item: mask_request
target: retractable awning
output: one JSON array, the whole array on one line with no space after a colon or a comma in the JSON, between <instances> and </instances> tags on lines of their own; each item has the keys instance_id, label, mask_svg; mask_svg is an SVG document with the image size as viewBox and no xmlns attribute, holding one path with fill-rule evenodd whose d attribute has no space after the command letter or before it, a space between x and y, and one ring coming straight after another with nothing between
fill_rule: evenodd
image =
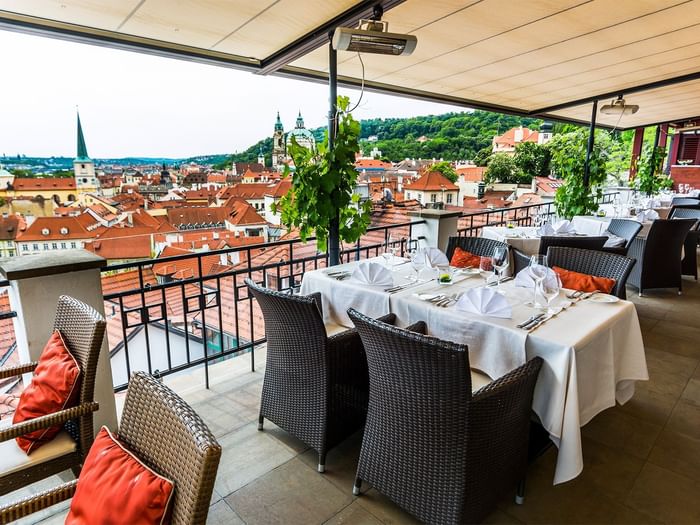
<instances>
[{"instance_id":1,"label":"retractable awning","mask_svg":"<svg viewBox=\"0 0 700 525\"><path fill-rule=\"evenodd\" d=\"M416 34L419 42L415 52L409 57L363 56L366 85L368 89L477 108L585 122L591 120L591 101L598 98L602 104L623 93L628 103L640 105L638 113L621 117L598 114L597 124L624 129L699 116L700 107L700 0L384 0L385 16L392 32ZM235 67L253 72L325 81L328 68L327 33L337 25L355 25L358 19L369 16L376 1L324 0L120 0L0 0L0 27ZM338 52L339 83L359 86L363 69L356 53Z\"/></svg>"}]
</instances>

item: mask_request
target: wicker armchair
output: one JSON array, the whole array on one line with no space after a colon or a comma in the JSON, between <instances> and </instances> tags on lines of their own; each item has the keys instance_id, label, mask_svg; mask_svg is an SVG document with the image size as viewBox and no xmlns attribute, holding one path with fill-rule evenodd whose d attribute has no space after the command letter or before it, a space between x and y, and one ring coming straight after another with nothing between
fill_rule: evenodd
<instances>
[{"instance_id":1,"label":"wicker armchair","mask_svg":"<svg viewBox=\"0 0 700 525\"><path fill-rule=\"evenodd\" d=\"M264 418L268 419L315 450L319 454L318 471L324 473L326 452L364 425L367 410L368 390L367 362L361 340L355 330L347 330L329 337L326 332L319 307L320 299L313 296L294 296L277 292L261 287L247 278L246 283L261 308L264 317L267 342L267 359L263 386L259 419L259 431L263 428ZM395 316L391 314L384 319L393 322Z\"/></svg>"},{"instance_id":2,"label":"wicker armchair","mask_svg":"<svg viewBox=\"0 0 700 525\"><path fill-rule=\"evenodd\" d=\"M506 243L491 239L480 237L449 237L446 253L448 260L451 260L456 247L458 246L462 249L470 252L475 255L492 257L495 247L502 246L509 250L509 245Z\"/></svg>"},{"instance_id":3,"label":"wicker armchair","mask_svg":"<svg viewBox=\"0 0 700 525\"><path fill-rule=\"evenodd\" d=\"M549 266L557 266L569 270L607 278L615 279L616 283L611 293L622 299L626 299L626 283L629 275L636 261L631 258L620 255L604 252L574 248L560 247L550 247L547 256L547 262Z\"/></svg>"},{"instance_id":4,"label":"wicker armchair","mask_svg":"<svg viewBox=\"0 0 700 525\"><path fill-rule=\"evenodd\" d=\"M94 388L96 369L106 325L104 317L91 307L69 296L60 296L53 329L60 331L70 352L78 362L81 370L81 378L79 400L76 406L58 412L4 428L0 432L0 496L70 468L77 475L94 438L93 429L93 412L99 408L94 399ZM15 438L33 431L63 424L65 428L53 440L28 456L16 445ZM0 378L4 379L31 372L38 366L35 362L0 371Z\"/></svg>"},{"instance_id":5,"label":"wicker armchair","mask_svg":"<svg viewBox=\"0 0 700 525\"><path fill-rule=\"evenodd\" d=\"M639 237L632 244L629 255L637 259L637 263L630 275L629 284L637 288L640 296L648 289L659 288L677 288L679 295L682 291L681 262L682 248L688 233L696 223L696 219L657 219L653 223L645 240Z\"/></svg>"},{"instance_id":6,"label":"wicker armchair","mask_svg":"<svg viewBox=\"0 0 700 525\"><path fill-rule=\"evenodd\" d=\"M528 440L533 392L542 361L539 357L472 393L468 351L467 347L400 329L367 317L352 309L348 313L355 324L365 346L368 360L370 383L370 402L353 493L359 494L362 481L366 481L397 504L425 523L475 523L483 519L496 505L503 495L525 479L528 459Z\"/></svg>"},{"instance_id":7,"label":"wicker armchair","mask_svg":"<svg viewBox=\"0 0 700 525\"><path fill-rule=\"evenodd\" d=\"M629 248L641 229L643 224L635 220L612 218L606 232L626 240L623 247L603 247L602 250L608 252L620 255L627 255Z\"/></svg>"},{"instance_id":8,"label":"wicker armchair","mask_svg":"<svg viewBox=\"0 0 700 525\"><path fill-rule=\"evenodd\" d=\"M169 388L144 372L135 372L130 381L117 438L147 466L175 483L171 520L172 525L197 525L206 523L208 512L221 453L221 447L207 426L195 411ZM70 498L74 495L78 480L74 480L47 491L0 509L3 523L28 515Z\"/></svg>"},{"instance_id":9,"label":"wicker armchair","mask_svg":"<svg viewBox=\"0 0 700 525\"><path fill-rule=\"evenodd\" d=\"M700 241L700 206L684 206L682 207L676 207L672 208L669 214L669 219L695 219L698 221L695 225L688 233L684 242L684 255L681 264L681 274L693 276L696 280L698 279L697 262L697 248Z\"/></svg>"},{"instance_id":10,"label":"wicker armchair","mask_svg":"<svg viewBox=\"0 0 700 525\"><path fill-rule=\"evenodd\" d=\"M671 207L678 206L682 206L689 205L691 206L696 205L700 205L700 198L688 197L672 197Z\"/></svg>"},{"instance_id":11,"label":"wicker armchair","mask_svg":"<svg viewBox=\"0 0 700 525\"><path fill-rule=\"evenodd\" d=\"M606 236L543 236L540 238L539 253L541 255L546 255L550 246L554 246L565 247L569 247L592 250L602 250L605 243L609 238Z\"/></svg>"}]
</instances>

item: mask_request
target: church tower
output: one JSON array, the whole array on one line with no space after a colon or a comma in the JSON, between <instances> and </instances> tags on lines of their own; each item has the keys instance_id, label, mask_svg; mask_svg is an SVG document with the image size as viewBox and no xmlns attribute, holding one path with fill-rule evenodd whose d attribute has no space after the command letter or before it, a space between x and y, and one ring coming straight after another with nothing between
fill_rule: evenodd
<instances>
[{"instance_id":1,"label":"church tower","mask_svg":"<svg viewBox=\"0 0 700 525\"><path fill-rule=\"evenodd\" d=\"M258 163L264 167L265 167L265 159L262 147L261 145L259 149L258 159Z\"/></svg>"},{"instance_id":2,"label":"church tower","mask_svg":"<svg viewBox=\"0 0 700 525\"><path fill-rule=\"evenodd\" d=\"M286 159L284 133L283 126L278 112L273 134L272 166L274 168L280 170L283 166Z\"/></svg>"},{"instance_id":3,"label":"church tower","mask_svg":"<svg viewBox=\"0 0 700 525\"><path fill-rule=\"evenodd\" d=\"M76 182L76 187L79 193L84 192L93 192L97 190L98 186L98 182L95 173L95 169L94 162L89 158L81 124L79 113L77 115L77 157L73 160L74 168L74 174Z\"/></svg>"}]
</instances>

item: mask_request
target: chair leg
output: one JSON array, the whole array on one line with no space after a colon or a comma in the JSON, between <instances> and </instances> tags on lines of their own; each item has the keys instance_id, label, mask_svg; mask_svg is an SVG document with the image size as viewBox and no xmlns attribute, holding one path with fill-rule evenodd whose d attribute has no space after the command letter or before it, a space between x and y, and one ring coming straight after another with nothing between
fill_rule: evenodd
<instances>
[{"instance_id":1,"label":"chair leg","mask_svg":"<svg viewBox=\"0 0 700 525\"><path fill-rule=\"evenodd\" d=\"M525 493L525 478L523 478L518 484L518 485L515 498L515 502L517 505L521 505L524 503Z\"/></svg>"},{"instance_id":2,"label":"chair leg","mask_svg":"<svg viewBox=\"0 0 700 525\"><path fill-rule=\"evenodd\" d=\"M355 481L353 488L353 495L358 496L360 495L361 485L362 485L362 481L358 476Z\"/></svg>"},{"instance_id":3,"label":"chair leg","mask_svg":"<svg viewBox=\"0 0 700 525\"><path fill-rule=\"evenodd\" d=\"M263 429L264 416L260 415L258 421L258 431L262 431Z\"/></svg>"},{"instance_id":4,"label":"chair leg","mask_svg":"<svg viewBox=\"0 0 700 525\"><path fill-rule=\"evenodd\" d=\"M322 452L324 453L319 453L319 458L318 467L317 469L319 473L324 473L325 471L326 452Z\"/></svg>"}]
</instances>

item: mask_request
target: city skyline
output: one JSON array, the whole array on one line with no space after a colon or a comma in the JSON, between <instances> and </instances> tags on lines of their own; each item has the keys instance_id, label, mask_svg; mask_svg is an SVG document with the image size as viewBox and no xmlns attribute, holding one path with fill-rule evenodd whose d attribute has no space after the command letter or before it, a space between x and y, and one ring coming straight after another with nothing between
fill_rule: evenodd
<instances>
[{"instance_id":1,"label":"city skyline","mask_svg":"<svg viewBox=\"0 0 700 525\"><path fill-rule=\"evenodd\" d=\"M75 111L79 107L89 151L93 158L152 157L180 158L242 151L262 138L271 136L278 109L286 131L293 128L297 114L300 110L309 129L327 124L327 85L273 77L264 77L231 69L4 31L0 31L0 49L22 49L22 54L7 54L4 61L3 94L0 103L3 124L0 128L0 154L46 157L74 155ZM458 107L365 92L360 105L353 113L356 119L406 117L466 110ZM340 94L348 95L355 104L360 90L340 89Z\"/></svg>"}]
</instances>

